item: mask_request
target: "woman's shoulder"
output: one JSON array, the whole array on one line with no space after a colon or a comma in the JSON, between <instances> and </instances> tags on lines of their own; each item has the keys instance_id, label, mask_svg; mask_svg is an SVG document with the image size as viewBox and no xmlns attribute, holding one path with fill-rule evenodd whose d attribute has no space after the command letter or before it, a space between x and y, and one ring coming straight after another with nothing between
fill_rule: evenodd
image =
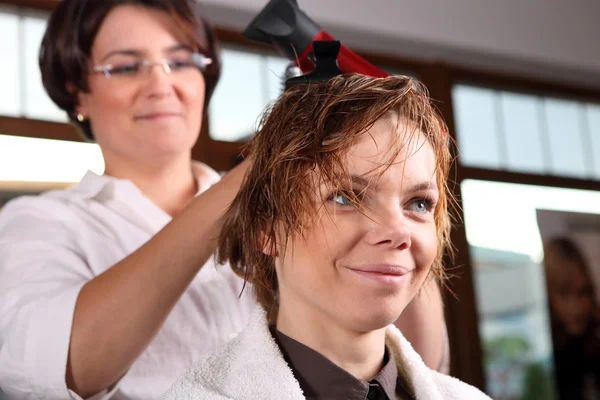
<instances>
[{"instance_id":1,"label":"woman's shoulder","mask_svg":"<svg viewBox=\"0 0 600 400\"><path fill-rule=\"evenodd\" d=\"M65 192L65 190L47 192L37 195L23 195L10 200L0 210L0 226L8 222L25 218L31 221L37 219L42 220L55 219L60 218L61 215L69 212L69 207L67 197L56 192Z\"/></svg>"},{"instance_id":2,"label":"woman's shoulder","mask_svg":"<svg viewBox=\"0 0 600 400\"><path fill-rule=\"evenodd\" d=\"M48 191L35 195L23 195L10 200L0 208L0 236L5 237L10 234L15 239L19 236L33 237L41 235L50 241L55 234L59 236L63 233L75 233L80 230L85 223L86 217L80 203L86 199L77 184L67 188Z\"/></svg>"},{"instance_id":3,"label":"woman's shoulder","mask_svg":"<svg viewBox=\"0 0 600 400\"><path fill-rule=\"evenodd\" d=\"M425 364L420 356L396 326L392 324L387 327L386 332L386 342L394 354L398 367L399 372L410 385L418 398L453 400L490 400L490 398L474 386L469 385L455 378L430 369Z\"/></svg>"},{"instance_id":4,"label":"woman's shoulder","mask_svg":"<svg viewBox=\"0 0 600 400\"><path fill-rule=\"evenodd\" d=\"M175 383L162 400L200 398L221 399L278 400L283 398L294 400L304 399L300 387L269 330L266 314L260 306L256 306L247 327L235 337L228 341L192 367ZM271 382L278 382L272 386Z\"/></svg>"},{"instance_id":5,"label":"woman's shoulder","mask_svg":"<svg viewBox=\"0 0 600 400\"><path fill-rule=\"evenodd\" d=\"M20 220L24 218L33 223L38 220L43 221L59 220L66 221L73 218L82 218L80 210L83 203L93 200L98 194L108 186L111 180L101 175L89 171L78 184L65 184L64 187L52 190L48 190L34 195L25 195L17 197L7 202L0 210L0 226L8 221Z\"/></svg>"},{"instance_id":6,"label":"woman's shoulder","mask_svg":"<svg viewBox=\"0 0 600 400\"><path fill-rule=\"evenodd\" d=\"M448 375L443 374L436 371L432 371L432 377L443 399L450 400L491 400L490 397L477 388Z\"/></svg>"},{"instance_id":7,"label":"woman's shoulder","mask_svg":"<svg viewBox=\"0 0 600 400\"><path fill-rule=\"evenodd\" d=\"M173 385L161 398L161 400L194 400L201 399L224 400L234 400L234 399L218 393L206 387L200 387L194 384L193 380L187 380L181 379Z\"/></svg>"},{"instance_id":8,"label":"woman's shoulder","mask_svg":"<svg viewBox=\"0 0 600 400\"><path fill-rule=\"evenodd\" d=\"M0 252L5 256L0 265L4 267L4 262L19 260L23 262L30 259L39 259L42 253L47 260L51 257L58 257L61 251L66 251L78 253L78 226L68 222L70 218L69 214L60 203L43 198L28 197L18 198L6 205L0 212Z\"/></svg>"}]
</instances>

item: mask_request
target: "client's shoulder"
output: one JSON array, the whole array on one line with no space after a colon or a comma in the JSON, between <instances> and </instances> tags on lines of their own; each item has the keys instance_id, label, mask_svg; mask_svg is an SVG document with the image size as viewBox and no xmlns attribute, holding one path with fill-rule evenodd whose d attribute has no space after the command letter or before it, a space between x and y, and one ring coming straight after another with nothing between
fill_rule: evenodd
<instances>
[{"instance_id":1,"label":"client's shoulder","mask_svg":"<svg viewBox=\"0 0 600 400\"><path fill-rule=\"evenodd\" d=\"M478 389L463 382L457 379L430 369L425 364L420 356L396 326L391 325L386 328L386 343L393 353L400 373L405 381L408 382L417 398L435 399L444 400L490 400L490 398Z\"/></svg>"},{"instance_id":2,"label":"client's shoulder","mask_svg":"<svg viewBox=\"0 0 600 400\"><path fill-rule=\"evenodd\" d=\"M249 325L239 334L201 361L197 363L180 378L165 395L162 400L179 399L247 399L276 400L283 399L297 400L304 399L298 383L295 379L269 329L265 313L262 308L257 307L253 314Z\"/></svg>"},{"instance_id":3,"label":"client's shoulder","mask_svg":"<svg viewBox=\"0 0 600 400\"><path fill-rule=\"evenodd\" d=\"M491 400L491 398L477 388L450 376L440 373L436 371L432 371L432 376L443 399L452 400Z\"/></svg>"}]
</instances>

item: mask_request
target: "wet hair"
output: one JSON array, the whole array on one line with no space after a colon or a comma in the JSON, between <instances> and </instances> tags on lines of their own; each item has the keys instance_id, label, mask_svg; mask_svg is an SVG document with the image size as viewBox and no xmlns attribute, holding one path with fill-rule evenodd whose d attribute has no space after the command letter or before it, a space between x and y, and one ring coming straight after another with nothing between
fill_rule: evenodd
<instances>
[{"instance_id":1,"label":"wet hair","mask_svg":"<svg viewBox=\"0 0 600 400\"><path fill-rule=\"evenodd\" d=\"M351 179L346 164L346 157L351 148L379 119L396 115L397 121L398 146L390 151L390 162L375 168L380 175L397 159L398 154L411 141L423 136L433 149L436 163L435 178L439 191L439 198L434 213L437 235L438 252L430 272L442 281L445 277L442 262L443 255L450 247L450 219L448 207L452 199L447 183L451 160L447 127L432 105L424 86L413 78L402 76L375 78L357 74L337 76L324 83L300 84L288 88L270 109L265 112L255 136L248 145L252 162L239 192L224 217L217 255L218 262L230 264L234 271L253 285L258 301L272 315L277 309L278 288L274 260L263 252L266 237L269 246L275 246L275 237L288 238L293 235L302 235L302 230L317 220L320 207L326 200L323 195L315 205L315 193L322 183L345 194L351 186ZM360 208L360 199L349 193L350 200ZM405 135L411 129L411 135Z\"/></svg>"},{"instance_id":2,"label":"wet hair","mask_svg":"<svg viewBox=\"0 0 600 400\"><path fill-rule=\"evenodd\" d=\"M198 5L193 1L187 0L61 0L57 5L50 18L40 47L39 62L44 88L54 103L68 114L70 120L80 128L86 139L94 141L90 121L78 121L76 117L76 109L78 105L77 91L89 92L88 75L90 70L89 61L91 50L97 34L105 18L113 8L123 5L134 5L159 10L169 14L177 24L183 37L197 50L213 60L203 73L206 85L204 111L206 112L211 96L220 76L220 62L218 44L211 26L199 14Z\"/></svg>"}]
</instances>

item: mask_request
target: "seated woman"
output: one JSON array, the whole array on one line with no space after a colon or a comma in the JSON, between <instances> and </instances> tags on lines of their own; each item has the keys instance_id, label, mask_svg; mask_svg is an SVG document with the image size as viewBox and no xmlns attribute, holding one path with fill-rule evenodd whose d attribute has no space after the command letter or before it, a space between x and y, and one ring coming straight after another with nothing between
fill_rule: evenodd
<instances>
[{"instance_id":1,"label":"seated woman","mask_svg":"<svg viewBox=\"0 0 600 400\"><path fill-rule=\"evenodd\" d=\"M600 398L600 330L599 309L596 299L596 293L589 264L575 242L566 237L556 237L544 244L544 263L553 342L553 354L556 383L560 400L581 400Z\"/></svg>"},{"instance_id":2,"label":"seated woman","mask_svg":"<svg viewBox=\"0 0 600 400\"><path fill-rule=\"evenodd\" d=\"M236 272L252 283L261 306L250 325L235 338L187 372L167 393L165 399L438 399L488 399L478 390L451 377L429 370L393 323L429 278L443 280L442 256L449 246L449 193L446 182L451 160L446 127L432 107L422 85L408 77L373 78L361 75L340 75L322 83L299 84L289 87L264 117L260 129L251 142L250 152L253 162L240 191L226 215L218 254L221 262L230 262Z\"/></svg>"}]
</instances>

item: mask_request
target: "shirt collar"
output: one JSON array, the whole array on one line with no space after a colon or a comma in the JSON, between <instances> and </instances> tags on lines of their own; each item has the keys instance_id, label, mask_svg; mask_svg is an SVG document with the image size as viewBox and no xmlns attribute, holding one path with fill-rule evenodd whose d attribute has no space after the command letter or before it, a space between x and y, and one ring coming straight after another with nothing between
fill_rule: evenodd
<instances>
[{"instance_id":1,"label":"shirt collar","mask_svg":"<svg viewBox=\"0 0 600 400\"><path fill-rule=\"evenodd\" d=\"M398 368L392 351L386 346L385 354L386 354L385 362L384 366L377 376L376 376L370 381L377 381L382 388L389 399L394 399L399 391L406 392L406 396L409 397L406 389L402 383L398 373ZM397 387L399 384L401 387Z\"/></svg>"},{"instance_id":2,"label":"shirt collar","mask_svg":"<svg viewBox=\"0 0 600 400\"><path fill-rule=\"evenodd\" d=\"M106 188L110 183L114 181L118 181L118 179L105 175L99 175L94 172L89 170L84 176L78 184L72 188L72 191L77 193L81 195L81 197L88 198L92 198L96 196Z\"/></svg>"},{"instance_id":3,"label":"shirt collar","mask_svg":"<svg viewBox=\"0 0 600 400\"><path fill-rule=\"evenodd\" d=\"M134 193L143 195L137 186L129 180L116 178L108 175L99 175L89 169L78 184L71 189L85 198L93 198L102 193L106 196L111 197L118 193ZM197 195L201 194L213 185L220 180L220 175L206 164L195 162L192 165L193 172L196 178L198 190Z\"/></svg>"},{"instance_id":4,"label":"shirt collar","mask_svg":"<svg viewBox=\"0 0 600 400\"><path fill-rule=\"evenodd\" d=\"M106 175L99 175L89 170L78 184L70 190L70 194L84 200L92 199L107 206L127 220L151 234L155 234L171 221L172 217L154 203L130 180L120 179ZM219 180L220 176L208 166L198 163L193 166L197 181L198 189L197 195L203 192Z\"/></svg>"},{"instance_id":5,"label":"shirt collar","mask_svg":"<svg viewBox=\"0 0 600 400\"><path fill-rule=\"evenodd\" d=\"M376 381L384 391L388 399L397 399L398 369L392 352L386 346L384 367L375 377L367 382L358 379L317 352L271 327L271 332L293 372L307 398L315 397L322 398L358 400L365 400L369 389L369 383Z\"/></svg>"}]
</instances>

